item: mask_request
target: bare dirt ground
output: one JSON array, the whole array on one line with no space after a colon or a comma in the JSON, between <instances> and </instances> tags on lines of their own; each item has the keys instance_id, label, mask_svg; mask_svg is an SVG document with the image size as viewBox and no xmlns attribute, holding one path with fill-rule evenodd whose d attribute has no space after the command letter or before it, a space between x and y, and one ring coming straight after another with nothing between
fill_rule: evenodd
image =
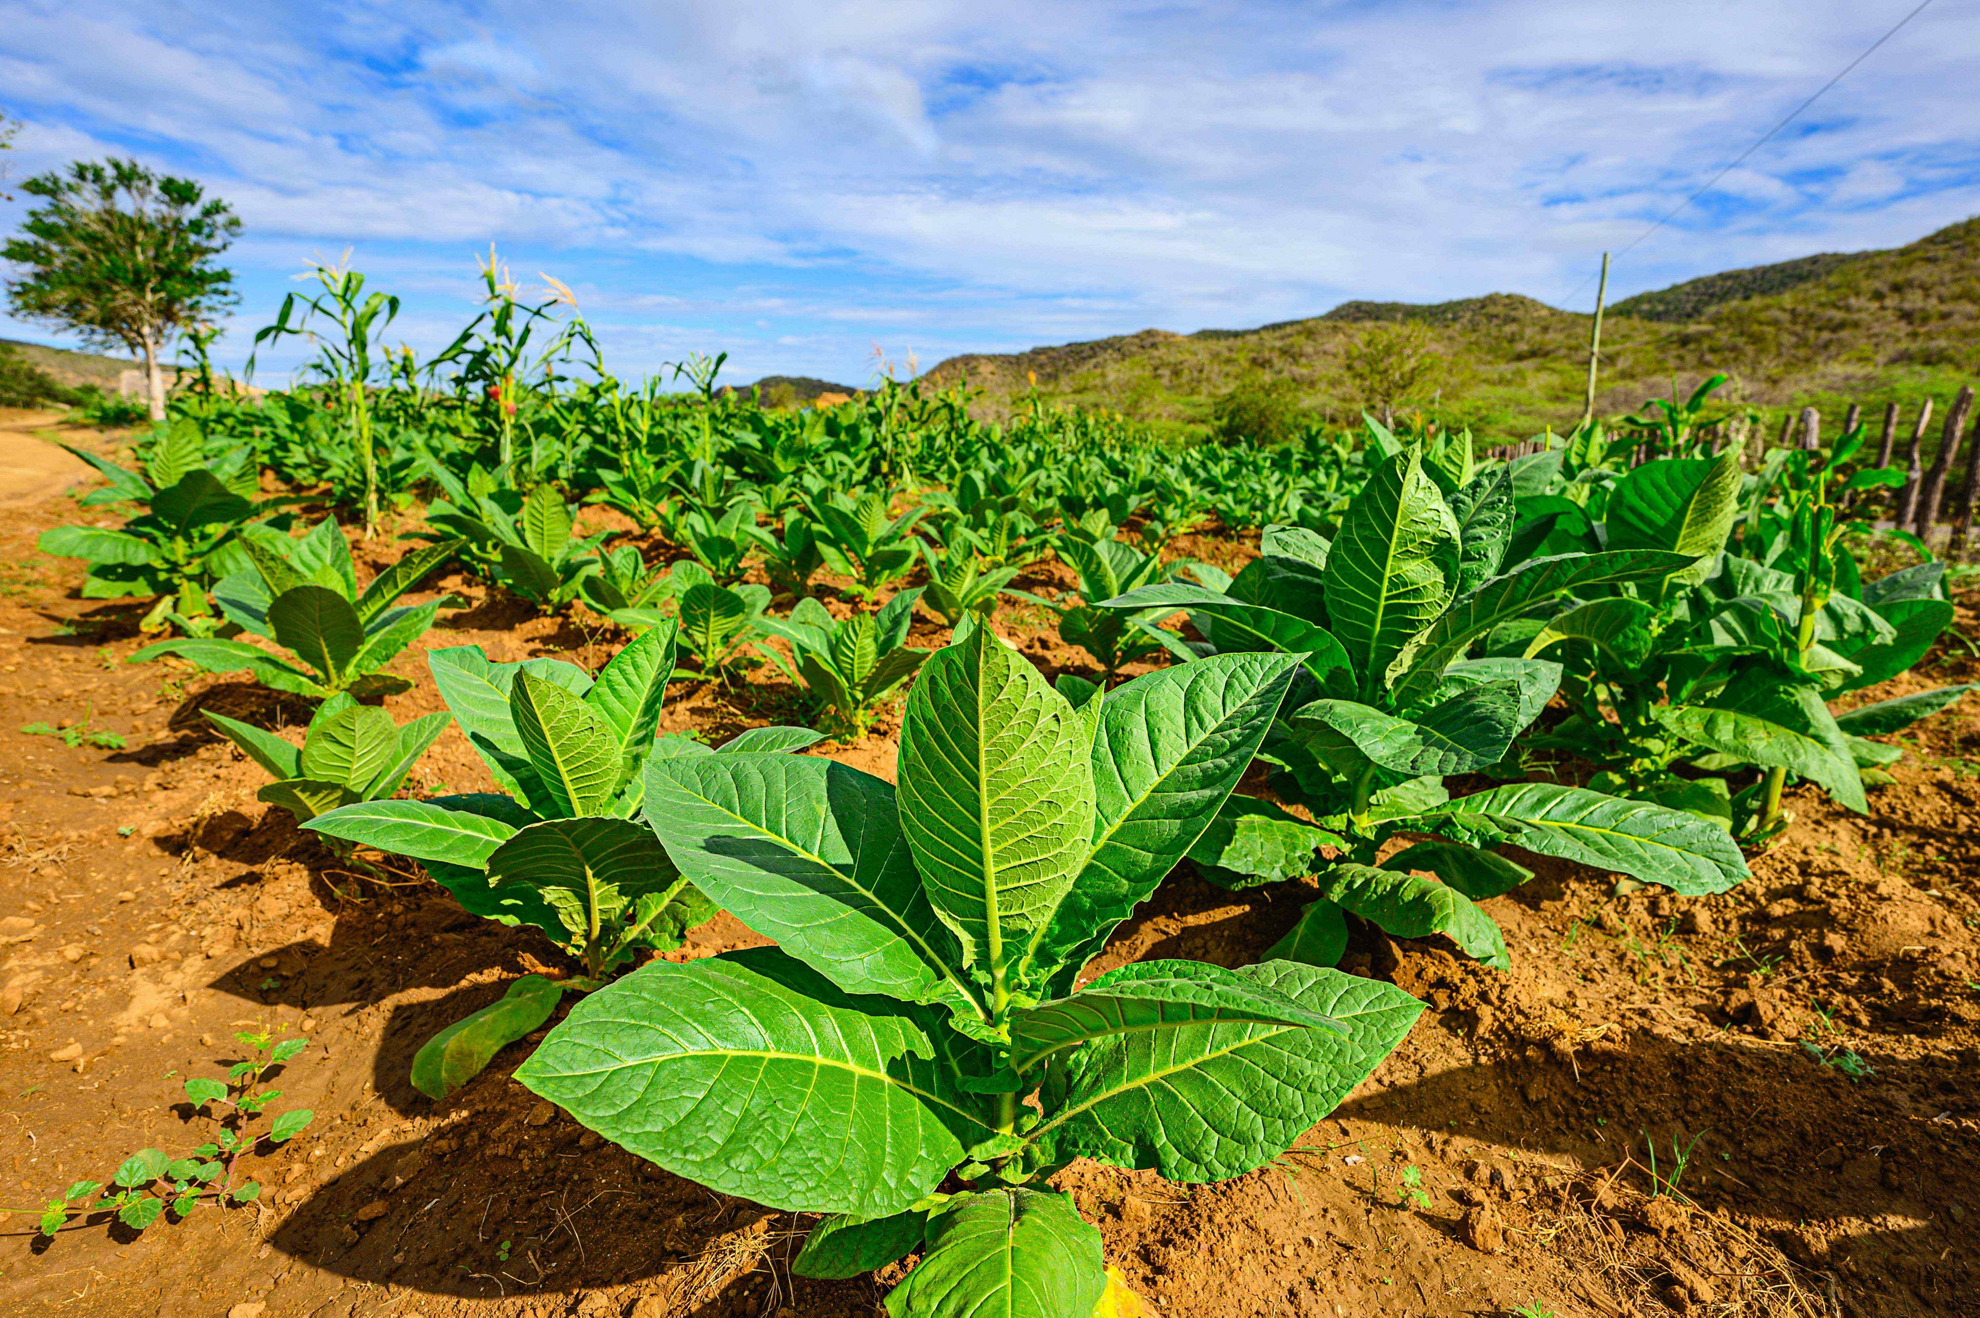
<instances>
[{"instance_id":1,"label":"bare dirt ground","mask_svg":"<svg viewBox=\"0 0 1980 1318\"><path fill-rule=\"evenodd\" d=\"M1798 822L1738 891L1697 901L1648 890L1618 897L1612 877L1530 857L1539 878L1486 908L1505 926L1513 971L1483 970L1440 943L1360 935L1346 967L1392 980L1432 1004L1411 1037L1345 1105L1275 1165L1221 1186L1186 1186L1082 1163L1061 1176L1152 1313L1211 1318L1263 1315L1950 1315L1980 1313L1980 929L1980 702L1913 728L1904 761L1861 819L1805 789L1793 795ZM274 1083L316 1118L304 1134L250 1169L269 1190L256 1205L131 1232L97 1215L39 1242L27 1217L0 1220L0 1313L539 1318L549 1315L870 1315L893 1276L830 1285L791 1278L786 1265L808 1223L687 1184L597 1139L508 1079L534 1040L510 1048L466 1090L436 1105L406 1080L416 1046L527 970L567 970L540 939L469 916L413 868L382 881L350 870L255 794L264 776L197 717L205 707L298 735L308 710L233 678L122 662L139 645L133 608L77 600L78 565L35 554L35 535L80 514L60 497L17 508L0 533L0 1208L29 1208L146 1145L177 1153L210 1138L181 1087L241 1057L234 1032L269 1027L311 1040ZM1096 968L1151 955L1244 964L1283 933L1305 898L1300 883L1230 895L1183 870L1119 936ZM499 660L551 653L596 667L619 639L578 622L547 622L457 576L437 583L470 601L425 639L427 649L476 642ZM799 715L798 694L760 673L734 693L679 683L667 719L714 737ZM451 728L407 784L413 794L487 785L481 763ZM1023 614L1004 626L1049 672L1082 660ZM1980 677L1957 644L1884 692ZM394 667L420 684L387 704L398 720L441 707L416 649ZM891 777L895 724L827 752ZM69 720L122 735L126 749L102 750L19 729ZM697 932L683 957L757 941L726 914ZM1184 550L1234 562L1243 548L1199 541ZM357 551L374 562L396 555L387 537Z\"/></svg>"}]
</instances>

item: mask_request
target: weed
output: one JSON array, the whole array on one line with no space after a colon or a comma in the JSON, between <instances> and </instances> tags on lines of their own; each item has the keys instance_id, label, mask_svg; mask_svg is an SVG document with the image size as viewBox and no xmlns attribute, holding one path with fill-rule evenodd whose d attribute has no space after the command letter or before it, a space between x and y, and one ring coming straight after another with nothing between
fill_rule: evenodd
<instances>
[{"instance_id":1,"label":"weed","mask_svg":"<svg viewBox=\"0 0 1980 1318\"><path fill-rule=\"evenodd\" d=\"M1824 1047L1805 1039L1800 1044L1810 1057L1825 1067L1839 1072L1853 1080L1859 1080L1877 1073L1857 1052L1838 1044Z\"/></svg>"},{"instance_id":2,"label":"weed","mask_svg":"<svg viewBox=\"0 0 1980 1318\"><path fill-rule=\"evenodd\" d=\"M86 744L98 748L114 750L124 749L127 743L123 737L111 731L93 729L88 715L80 722L57 727L41 722L25 725L20 729L24 734L59 738L68 748L76 748Z\"/></svg>"},{"instance_id":3,"label":"weed","mask_svg":"<svg viewBox=\"0 0 1980 1318\"><path fill-rule=\"evenodd\" d=\"M1643 1130L1650 1163L1649 1172L1652 1184L1652 1199L1667 1195L1690 1202L1678 1188L1693 1152L1705 1132L1701 1130L1686 1144L1680 1147L1674 1135L1671 1142L1672 1165L1668 1175L1659 1174L1657 1150L1654 1140Z\"/></svg>"}]
</instances>

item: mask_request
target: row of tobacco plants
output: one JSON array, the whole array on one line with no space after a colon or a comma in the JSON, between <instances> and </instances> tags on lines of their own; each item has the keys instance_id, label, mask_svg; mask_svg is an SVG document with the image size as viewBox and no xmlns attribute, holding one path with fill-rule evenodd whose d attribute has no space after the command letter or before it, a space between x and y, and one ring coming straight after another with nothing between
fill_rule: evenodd
<instances>
[{"instance_id":1,"label":"row of tobacco plants","mask_svg":"<svg viewBox=\"0 0 1980 1318\"><path fill-rule=\"evenodd\" d=\"M687 398L569 381L499 336L552 325L568 354L582 324L517 307L464 333L448 376L345 380L252 403L195 392L128 468L93 458L110 483L83 502L131 513L122 525L59 528L43 547L88 561L85 596L147 600L145 662L166 654L318 702L301 742L215 713L207 717L271 775L261 794L336 846L414 858L472 914L538 930L566 959L425 1044L410 1082L437 1100L471 1080L502 1049L565 1012L516 1077L605 1138L715 1190L819 1217L794 1268L840 1278L920 1255L887 1303L898 1316L1003 1309L1085 1318L1110 1298L1100 1238L1049 1179L1075 1157L1201 1183L1244 1174L1278 1157L1399 1044L1423 1006L1395 986L1337 969L1354 921L1403 937L1444 937L1488 966L1507 965L1505 939L1480 904L1532 877L1504 848L1564 858L1686 895L1722 892L1748 876L1744 853L1784 828L1783 789L1792 778L1865 811L1895 752L1875 739L1960 698L1957 686L1834 711L1832 705L1915 664L1951 622L1943 565L1929 560L1866 581L1858 504L1894 478L1854 463L1860 438L1770 454L1756 471L1709 450L1674 403L1660 458L1631 467L1598 424L1515 462L1479 461L1467 434L1308 435L1286 446L1168 449L1103 417L1041 410L1001 428L900 385L835 409L778 414L715 393L710 362ZM475 646L431 650L426 667L449 712L398 724L389 706L411 683L392 664L455 600L403 601L446 562L549 611L588 610L628 638L597 673L553 658L497 664ZM1258 965L1134 962L1082 983L1082 971L1184 858L1216 883L1306 883L1311 905ZM729 680L750 663L776 663L813 694L817 727L756 727L720 746L656 731L671 687ZM1042 606L1091 667L1049 682L995 633L1019 573L1050 555L1071 569L1079 589ZM361 524L402 495L425 510L396 564L361 584L342 527L293 525L297 507L329 501ZM451 718L482 757L498 790L406 800L401 785ZM894 782L805 751L826 735L854 737L907 686ZM651 957L724 908L775 945L676 964ZM1261 554L1235 575L1174 554L1175 536L1214 519L1229 537L1259 527ZM643 528L620 544L578 529L587 503L608 503ZM905 645L915 609L951 629L933 653ZM341 284L311 314L376 306ZM664 571L641 552L656 535L680 553Z\"/></svg>"}]
</instances>

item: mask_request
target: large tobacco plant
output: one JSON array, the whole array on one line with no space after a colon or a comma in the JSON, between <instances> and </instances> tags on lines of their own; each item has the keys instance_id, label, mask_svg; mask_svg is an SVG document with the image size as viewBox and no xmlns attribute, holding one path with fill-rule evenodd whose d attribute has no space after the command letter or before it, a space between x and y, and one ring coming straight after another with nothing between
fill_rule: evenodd
<instances>
[{"instance_id":1,"label":"large tobacco plant","mask_svg":"<svg viewBox=\"0 0 1980 1318\"><path fill-rule=\"evenodd\" d=\"M1687 813L1574 786L1516 781L1453 799L1444 778L1479 773L1521 777L1507 750L1554 695L1560 666L1526 658L1464 659L1474 640L1563 591L1598 583L1660 578L1690 565L1689 557L1657 548L1580 553L1509 563L1514 514L1510 473L1503 467L1458 485L1463 468L1436 466L1412 448L1381 462L1347 510L1333 542L1305 530L1268 529L1262 553L1220 592L1179 583L1150 585L1107 603L1123 611L1186 608L1207 652L1278 651L1302 654L1297 690L1261 747L1281 799L1306 807L1317 828L1267 801L1234 796L1190 855L1214 876L1236 883L1287 879L1316 868L1321 894L1285 941L1266 953L1331 966L1345 948L1349 912L1401 937L1442 933L1488 964L1507 964L1502 934L1474 903L1515 887L1531 873L1489 848L1505 842L1691 893L1720 892L1748 875L1743 859L1724 829ZM1378 865L1385 843L1404 834L1424 840ZM1315 864L1322 845L1339 858Z\"/></svg>"},{"instance_id":2,"label":"large tobacco plant","mask_svg":"<svg viewBox=\"0 0 1980 1318\"><path fill-rule=\"evenodd\" d=\"M1077 706L983 628L929 658L909 696L895 784L822 758L743 754L656 761L648 766L645 817L681 874L777 946L644 967L580 1002L516 1075L523 1084L637 1155L718 1190L785 1210L825 1214L793 1265L803 1275L844 1278L925 1251L887 1303L894 1317L975 1313L1089 1318L1107 1287L1099 1235L1045 1179L1075 1156L1197 1183L1240 1175L1274 1160L1397 1045L1422 1007L1392 985L1282 960L1235 970L1175 959L1126 965L1079 986L1082 968L1179 859L1244 772L1296 669L1293 655L1229 655L1148 675L1107 694L1076 683Z\"/></svg>"}]
</instances>

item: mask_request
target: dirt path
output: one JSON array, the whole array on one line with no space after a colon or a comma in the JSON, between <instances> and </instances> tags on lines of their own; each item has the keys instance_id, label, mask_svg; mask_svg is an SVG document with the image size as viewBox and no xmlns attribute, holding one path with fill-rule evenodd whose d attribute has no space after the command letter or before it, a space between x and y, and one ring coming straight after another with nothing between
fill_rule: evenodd
<instances>
[{"instance_id":1,"label":"dirt path","mask_svg":"<svg viewBox=\"0 0 1980 1318\"><path fill-rule=\"evenodd\" d=\"M0 507L17 507L38 503L61 495L78 482L92 474L90 468L46 437L57 433L65 421L64 413L17 409L0 409Z\"/></svg>"}]
</instances>

